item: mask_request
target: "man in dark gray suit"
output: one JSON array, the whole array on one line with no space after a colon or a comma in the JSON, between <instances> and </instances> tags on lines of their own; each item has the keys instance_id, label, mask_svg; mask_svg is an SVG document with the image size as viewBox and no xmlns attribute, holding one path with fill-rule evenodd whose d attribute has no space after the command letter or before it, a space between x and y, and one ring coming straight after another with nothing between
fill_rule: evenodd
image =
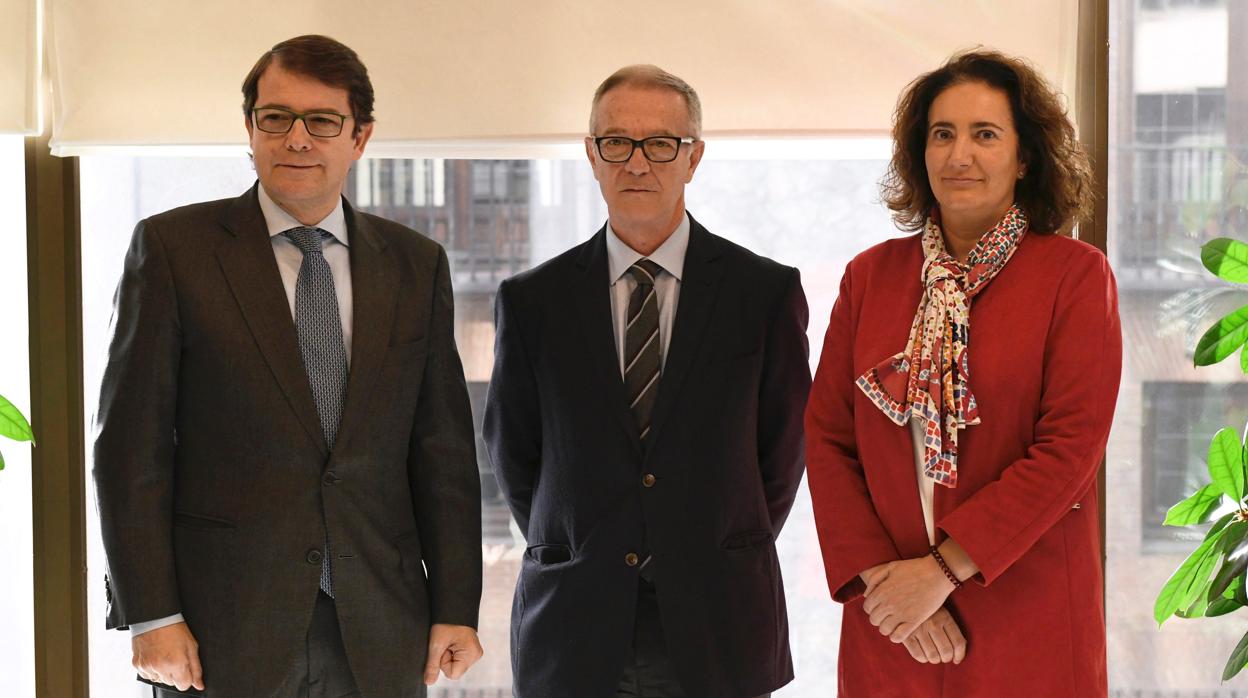
<instances>
[{"instance_id":1,"label":"man in dark gray suit","mask_svg":"<svg viewBox=\"0 0 1248 698\"><path fill-rule=\"evenodd\" d=\"M503 283L497 294L495 364L487 399L484 433L497 476L528 545L519 575L512 617L514 685L518 698L606 698L610 696L749 698L774 690L792 679L786 608L775 542L793 503L803 470L802 416L810 383L806 334L807 308L797 269L775 263L710 233L686 212L683 194L702 158L701 109L697 95L686 82L653 66L630 66L607 78L594 96L586 153L607 204L608 221L591 239L548 262Z\"/></svg>"},{"instance_id":2,"label":"man in dark gray suit","mask_svg":"<svg viewBox=\"0 0 1248 698\"><path fill-rule=\"evenodd\" d=\"M373 91L365 68L351 49L325 36L302 36L280 43L261 57L243 84L246 124L259 183L241 197L178 208L138 223L115 300L114 333L101 393L94 470L107 562L108 627L131 629L135 668L161 694L177 689L212 696L422 696L441 671L456 679L482 655L475 631L481 589L480 498L469 402L453 334L453 301L446 254L437 244L403 226L354 210L340 195L351 164L360 158L372 132Z\"/></svg>"}]
</instances>

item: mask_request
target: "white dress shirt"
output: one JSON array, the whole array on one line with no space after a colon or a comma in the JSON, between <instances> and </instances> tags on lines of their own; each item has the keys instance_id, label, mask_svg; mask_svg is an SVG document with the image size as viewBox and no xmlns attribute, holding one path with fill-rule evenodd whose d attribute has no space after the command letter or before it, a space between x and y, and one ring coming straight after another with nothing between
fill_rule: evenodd
<instances>
[{"instance_id":1,"label":"white dress shirt","mask_svg":"<svg viewBox=\"0 0 1248 698\"><path fill-rule=\"evenodd\" d=\"M330 268L334 280L346 351L349 365L352 345L352 291L349 252L349 237L342 200L340 196L336 207L321 221L314 226L330 233L331 237L322 240L322 252ZM299 271L303 256L301 250L290 240L281 234L287 230L304 226L297 219L280 207L260 184L257 188L260 207L268 229L279 272L289 305L293 322L295 311L295 295ZM131 637L156 629L184 621L183 614L179 613L160 619L130 624Z\"/></svg>"},{"instance_id":2,"label":"white dress shirt","mask_svg":"<svg viewBox=\"0 0 1248 698\"><path fill-rule=\"evenodd\" d=\"M627 326L627 316L630 297L637 284L627 270L638 261L645 258L657 263L663 270L654 281L659 313L659 335L662 367L666 360L678 301L683 268L689 240L690 222L686 213L672 234L649 256L642 255L619 239L608 221L606 239L609 279L611 284L612 322L621 377L625 374L625 347L626 333L621 330Z\"/></svg>"},{"instance_id":3,"label":"white dress shirt","mask_svg":"<svg viewBox=\"0 0 1248 698\"><path fill-rule=\"evenodd\" d=\"M913 418L909 421L920 500L924 520L929 541L929 545L935 545L934 518L934 495L935 481L924 474L924 441L925 433L924 422L918 418Z\"/></svg>"}]
</instances>

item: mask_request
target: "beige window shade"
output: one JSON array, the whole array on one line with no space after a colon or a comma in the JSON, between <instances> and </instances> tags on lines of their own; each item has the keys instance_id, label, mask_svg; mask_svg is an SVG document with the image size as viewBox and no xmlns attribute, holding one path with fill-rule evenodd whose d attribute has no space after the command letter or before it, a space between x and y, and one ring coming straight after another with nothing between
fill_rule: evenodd
<instances>
[{"instance_id":1,"label":"beige window shade","mask_svg":"<svg viewBox=\"0 0 1248 698\"><path fill-rule=\"evenodd\" d=\"M62 155L91 152L100 147L242 145L245 141L239 83L259 54L280 40L302 33L326 33L354 47L368 66L376 88L378 120L370 155L517 157L578 152L572 146L585 134L592 91L605 76L626 63L653 62L689 80L702 95L706 137L820 138L886 133L898 91L920 73L935 67L957 49L985 45L1027 57L1068 94L1073 94L1077 0L774 0L712 0L609 2L598 0L434 0L302 1L177 3L142 0L56 0L49 19L56 110L52 149Z\"/></svg>"},{"instance_id":2,"label":"beige window shade","mask_svg":"<svg viewBox=\"0 0 1248 698\"><path fill-rule=\"evenodd\" d=\"M0 0L0 134L34 135L40 131L39 91L40 55L37 0Z\"/></svg>"}]
</instances>

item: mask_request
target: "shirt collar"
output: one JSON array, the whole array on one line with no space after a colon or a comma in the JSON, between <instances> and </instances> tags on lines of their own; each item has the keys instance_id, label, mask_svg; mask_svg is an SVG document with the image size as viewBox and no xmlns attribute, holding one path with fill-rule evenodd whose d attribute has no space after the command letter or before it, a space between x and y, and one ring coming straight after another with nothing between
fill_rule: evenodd
<instances>
[{"instance_id":1,"label":"shirt collar","mask_svg":"<svg viewBox=\"0 0 1248 698\"><path fill-rule=\"evenodd\" d=\"M258 188L258 195L259 203L270 237L275 237L290 229L305 226L285 210L269 196L262 183ZM322 220L313 226L324 230L332 235L342 244L349 247L349 238L345 218L344 208L341 195L334 209Z\"/></svg>"},{"instance_id":2,"label":"shirt collar","mask_svg":"<svg viewBox=\"0 0 1248 698\"><path fill-rule=\"evenodd\" d=\"M688 214L682 216L679 224L669 237L652 254L645 256L634 250L617 237L608 220L606 226L607 232L606 241L609 263L609 272L612 285L622 277L632 265L644 257L653 261L678 280L681 280L690 234L690 224Z\"/></svg>"}]
</instances>

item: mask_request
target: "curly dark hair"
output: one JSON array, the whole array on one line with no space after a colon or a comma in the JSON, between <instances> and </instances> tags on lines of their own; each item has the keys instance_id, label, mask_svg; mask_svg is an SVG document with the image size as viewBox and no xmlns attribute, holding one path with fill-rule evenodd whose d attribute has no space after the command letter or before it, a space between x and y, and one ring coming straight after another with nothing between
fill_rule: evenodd
<instances>
[{"instance_id":1,"label":"curly dark hair","mask_svg":"<svg viewBox=\"0 0 1248 698\"><path fill-rule=\"evenodd\" d=\"M883 201L893 212L893 219L901 229L913 231L922 228L928 215L938 204L931 189L925 162L929 110L936 97L950 86L978 81L1007 94L1019 140L1019 161L1026 165L1025 176L1016 184L1015 200L1027 215L1032 232L1053 233L1092 214L1095 178L1086 152L1078 140L1058 92L1027 62L995 51L973 50L953 55L941 68L918 77L902 92L895 111L892 132L894 148L888 171L881 183Z\"/></svg>"},{"instance_id":2,"label":"curly dark hair","mask_svg":"<svg viewBox=\"0 0 1248 698\"><path fill-rule=\"evenodd\" d=\"M252 111L258 97L258 82L268 66L275 61L285 70L316 80L331 87L347 90L354 124L352 132L354 137L366 125L373 122L374 92L367 70L354 50L329 37L318 35L304 35L282 41L261 56L247 75L242 86L244 115L250 120Z\"/></svg>"}]
</instances>

